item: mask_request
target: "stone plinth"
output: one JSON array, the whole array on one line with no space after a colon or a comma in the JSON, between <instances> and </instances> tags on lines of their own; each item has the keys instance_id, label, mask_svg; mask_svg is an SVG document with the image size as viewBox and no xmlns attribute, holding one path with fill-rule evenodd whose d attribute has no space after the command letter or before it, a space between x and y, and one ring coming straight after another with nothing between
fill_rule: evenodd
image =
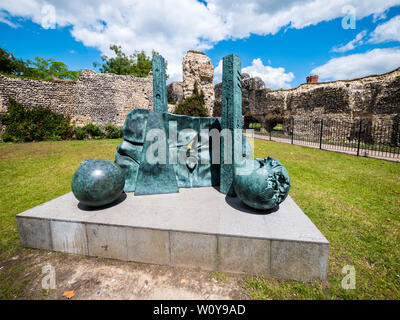
<instances>
[{"instance_id":1,"label":"stone plinth","mask_svg":"<svg viewBox=\"0 0 400 320\"><path fill-rule=\"evenodd\" d=\"M22 246L43 249L147 263L191 267L228 272L256 274L273 277L306 281L316 279L325 280L327 275L329 242L289 196L274 213L263 214L244 206L238 198L227 197L211 187L191 189L180 189L180 193L139 196L130 193L123 196L117 204L101 209L90 209L80 205L71 192L62 196L17 215L17 223Z\"/></svg>"}]
</instances>

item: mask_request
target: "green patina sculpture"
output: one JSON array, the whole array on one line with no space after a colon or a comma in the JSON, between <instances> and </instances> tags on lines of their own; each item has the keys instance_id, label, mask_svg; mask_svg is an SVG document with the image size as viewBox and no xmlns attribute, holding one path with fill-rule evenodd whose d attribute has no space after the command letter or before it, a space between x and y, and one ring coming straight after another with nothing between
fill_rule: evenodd
<instances>
[{"instance_id":1,"label":"green patina sculpture","mask_svg":"<svg viewBox=\"0 0 400 320\"><path fill-rule=\"evenodd\" d=\"M71 184L72 190L76 198L82 203L89 206L102 206L113 202L119 198L123 190L125 182L124 174L119 166L112 162L107 160L97 160L87 159L82 162L73 177Z\"/></svg>"},{"instance_id":2,"label":"green patina sculpture","mask_svg":"<svg viewBox=\"0 0 400 320\"><path fill-rule=\"evenodd\" d=\"M168 104L167 97L166 82L165 67L165 63L164 58L160 55L154 55L152 60L153 80L153 108L154 112L168 112Z\"/></svg>"},{"instance_id":3,"label":"green patina sculpture","mask_svg":"<svg viewBox=\"0 0 400 320\"><path fill-rule=\"evenodd\" d=\"M270 209L276 207L287 197L290 186L289 176L285 168L276 160L271 158L253 160L252 149L242 133L242 121L241 68L240 57L233 55L223 58L223 99L222 118L192 117L167 113L167 100L165 80L165 64L162 56L156 55L153 59L153 98L154 112L144 109L135 109L129 112L123 127L123 142L117 147L114 165L105 160L86 160L76 172L72 182L72 188L75 195L82 203L93 206L100 206L116 200L122 191L143 195L179 192L179 188L219 186L221 192L230 196L236 195L248 206L258 209Z\"/></svg>"},{"instance_id":4,"label":"green patina sculpture","mask_svg":"<svg viewBox=\"0 0 400 320\"><path fill-rule=\"evenodd\" d=\"M256 209L273 209L286 199L290 188L290 179L287 171L280 162L270 157L266 159L260 159L252 160L253 163L249 164L249 168L253 164L253 168L247 175L235 175L233 186L238 197L247 205Z\"/></svg>"},{"instance_id":5,"label":"green patina sculpture","mask_svg":"<svg viewBox=\"0 0 400 320\"><path fill-rule=\"evenodd\" d=\"M239 56L235 55L230 55L223 58L222 108L222 119L221 121L222 129L229 129L232 139L222 135L221 140L221 167L220 192L233 196L234 194L233 186L234 172L235 165L237 165L237 155L243 152L237 148L242 146L234 142L236 142L242 138L242 113L241 70L241 61ZM231 157L230 161L227 161L227 157L226 150L229 150Z\"/></svg>"},{"instance_id":6,"label":"green patina sculpture","mask_svg":"<svg viewBox=\"0 0 400 320\"><path fill-rule=\"evenodd\" d=\"M135 195L170 193L179 192L174 170L173 166L169 163L169 150L167 138L165 134L166 132L164 124L163 113L153 112L148 115L146 131L146 137L149 137L152 129L155 134L154 138L150 140L146 140L144 144L137 179L135 191ZM148 152L154 143L157 143L157 148L152 152Z\"/></svg>"},{"instance_id":7,"label":"green patina sculpture","mask_svg":"<svg viewBox=\"0 0 400 320\"><path fill-rule=\"evenodd\" d=\"M214 163L218 161L212 153L212 141L210 141L209 130L213 130L220 131L220 122L218 118L195 117L171 114L163 114L166 128L168 128L168 142L170 153L170 159L174 164L174 169L176 176L178 187L193 187L214 186L219 185L219 169ZM173 132L177 133L175 136Z\"/></svg>"},{"instance_id":8,"label":"green patina sculpture","mask_svg":"<svg viewBox=\"0 0 400 320\"><path fill-rule=\"evenodd\" d=\"M133 192L137 195L178 192L180 187L193 187L218 186L220 181L219 153L212 152L213 138L210 133L218 133L214 140L219 150L219 133L221 130L220 118L193 117L166 113L149 112L142 109L134 109L128 115L123 130L124 141L117 148L115 161L122 169L126 178L124 192ZM164 133L165 141L158 136L152 139L151 133ZM158 148L156 154L147 151L156 143ZM165 158L156 163L157 157L165 152ZM132 127L138 130L137 134L133 134ZM143 137L151 138L147 142ZM249 145L246 151L251 152Z\"/></svg>"},{"instance_id":9,"label":"green patina sculpture","mask_svg":"<svg viewBox=\"0 0 400 320\"><path fill-rule=\"evenodd\" d=\"M131 192L135 190L137 176L142 156L143 147L145 139L145 133L149 111L146 109L136 109L128 113L128 114L122 130L124 138L124 141L117 147L117 151L115 157L115 161L122 169L125 176L125 185L124 190L127 192Z\"/></svg>"}]
</instances>

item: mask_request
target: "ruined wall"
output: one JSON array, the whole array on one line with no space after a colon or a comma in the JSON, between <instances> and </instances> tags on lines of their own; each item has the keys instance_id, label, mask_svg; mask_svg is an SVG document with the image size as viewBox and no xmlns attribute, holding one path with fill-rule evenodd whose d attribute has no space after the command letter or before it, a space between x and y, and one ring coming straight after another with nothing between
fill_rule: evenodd
<instances>
[{"instance_id":1,"label":"ruined wall","mask_svg":"<svg viewBox=\"0 0 400 320\"><path fill-rule=\"evenodd\" d=\"M174 100L179 102L191 95L193 92L195 82L197 82L199 90L203 90L205 98L205 104L211 116L213 113L215 95L214 94L214 87L213 80L214 68L208 56L201 52L189 50L183 59L182 64L183 78L183 82L175 82L171 83L166 87L170 95Z\"/></svg>"},{"instance_id":2,"label":"ruined wall","mask_svg":"<svg viewBox=\"0 0 400 320\"><path fill-rule=\"evenodd\" d=\"M258 97L259 90L265 89L265 85L262 79L258 77L251 78L249 74L245 73L241 73L242 81L242 101L243 115L249 114L253 115L256 111L254 106L256 105ZM222 82L217 84L216 84L214 88L215 92L215 99L213 111L213 116L221 116L222 108ZM245 114L244 109L249 109L246 114Z\"/></svg>"},{"instance_id":3,"label":"ruined wall","mask_svg":"<svg viewBox=\"0 0 400 320\"><path fill-rule=\"evenodd\" d=\"M111 74L101 74L85 68L79 79L74 81L64 80L44 81L0 76L0 112L6 112L9 96L26 107L31 108L37 106L48 106L54 111L70 116L73 123L81 125L91 122L102 125L110 123L122 126L129 111L136 108L143 108L152 109L152 78L150 74L147 78L141 78Z\"/></svg>"},{"instance_id":4,"label":"ruined wall","mask_svg":"<svg viewBox=\"0 0 400 320\"><path fill-rule=\"evenodd\" d=\"M167 85L167 89L168 95L171 99L172 100L176 102L180 102L184 100L183 87L182 82L173 82Z\"/></svg>"},{"instance_id":5,"label":"ruined wall","mask_svg":"<svg viewBox=\"0 0 400 320\"><path fill-rule=\"evenodd\" d=\"M388 122L400 121L400 68L392 72L386 74L347 81L339 81L323 83L305 83L296 88L288 90L272 90L265 88L263 81L259 78L252 78L247 74L242 74L243 116L260 122L265 130L276 120L292 117L296 120L315 119L327 119L351 121L361 118L372 123L384 120ZM145 78L140 78L110 74L100 74L85 68L79 79L72 81L61 80L45 81L0 76L0 112L6 112L9 96L29 108L36 106L48 106L53 110L70 116L76 125L83 125L91 121L98 124L112 123L122 125L128 112L132 109L139 108L152 109L152 74ZM189 50L182 63L183 68L184 82L169 84L169 92L184 97L192 93L194 82L198 81L200 87L205 94L207 108L213 116L221 116L222 83L213 86L213 68L209 59L205 54ZM169 112L173 111L175 105L169 105Z\"/></svg>"},{"instance_id":6,"label":"ruined wall","mask_svg":"<svg viewBox=\"0 0 400 320\"><path fill-rule=\"evenodd\" d=\"M362 118L371 122L384 120L391 121L400 115L400 68L392 72L386 74L345 81L339 81L323 83L309 83L303 84L296 88L288 90L270 90L266 88L260 88L250 83L258 81L243 77L243 116L253 118L259 121L266 130L271 120L292 117L296 120L309 119L328 119L352 121ZM219 117L221 110L221 84L216 84L215 89L215 98L214 115Z\"/></svg>"}]
</instances>

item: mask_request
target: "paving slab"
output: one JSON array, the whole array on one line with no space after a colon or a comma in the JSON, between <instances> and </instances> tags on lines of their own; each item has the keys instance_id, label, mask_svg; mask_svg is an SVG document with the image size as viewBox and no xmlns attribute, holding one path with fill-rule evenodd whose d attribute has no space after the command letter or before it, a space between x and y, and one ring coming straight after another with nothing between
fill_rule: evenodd
<instances>
[{"instance_id":1,"label":"paving slab","mask_svg":"<svg viewBox=\"0 0 400 320\"><path fill-rule=\"evenodd\" d=\"M158 264L194 267L210 270L256 274L281 278L303 280L326 279L329 248L329 242L297 205L290 196L273 212L258 211L245 206L239 199L226 196L213 187L180 189L180 193L136 196L131 193L125 194L114 204L102 208L92 209L80 204L71 193L69 193L17 215L18 227L22 246L118 259Z\"/></svg>"}]
</instances>

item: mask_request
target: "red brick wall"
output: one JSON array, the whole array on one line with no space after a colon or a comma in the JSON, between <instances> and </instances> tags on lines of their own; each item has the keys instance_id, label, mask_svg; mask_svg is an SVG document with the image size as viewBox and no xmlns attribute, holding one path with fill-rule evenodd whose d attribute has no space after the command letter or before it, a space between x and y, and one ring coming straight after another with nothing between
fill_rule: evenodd
<instances>
[{"instance_id":1,"label":"red brick wall","mask_svg":"<svg viewBox=\"0 0 400 320\"><path fill-rule=\"evenodd\" d=\"M308 84L309 83L318 83L319 76L317 75L311 75L313 76L308 76L306 79Z\"/></svg>"}]
</instances>

